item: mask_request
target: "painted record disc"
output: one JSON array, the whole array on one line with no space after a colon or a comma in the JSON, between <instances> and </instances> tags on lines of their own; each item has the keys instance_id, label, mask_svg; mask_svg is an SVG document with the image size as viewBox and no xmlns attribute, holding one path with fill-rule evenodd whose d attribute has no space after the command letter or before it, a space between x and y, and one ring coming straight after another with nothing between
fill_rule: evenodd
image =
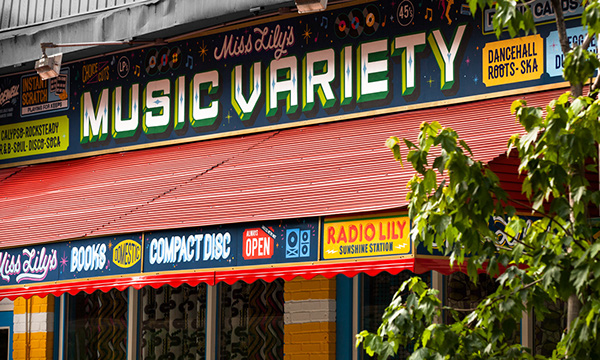
<instances>
[{"instance_id":1,"label":"painted record disc","mask_svg":"<svg viewBox=\"0 0 600 360\"><path fill-rule=\"evenodd\" d=\"M349 17L345 14L340 14L336 19L334 29L335 33L338 38L345 38L348 34L349 33L350 21Z\"/></svg>"}]
</instances>

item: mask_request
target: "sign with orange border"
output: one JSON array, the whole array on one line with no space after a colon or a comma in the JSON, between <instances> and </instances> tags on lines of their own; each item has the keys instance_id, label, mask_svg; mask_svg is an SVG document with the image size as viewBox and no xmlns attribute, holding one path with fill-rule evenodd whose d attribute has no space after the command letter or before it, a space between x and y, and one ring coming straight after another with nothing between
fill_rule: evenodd
<instances>
[{"instance_id":1,"label":"sign with orange border","mask_svg":"<svg viewBox=\"0 0 600 360\"><path fill-rule=\"evenodd\" d=\"M363 218L325 218L324 223L323 248L322 258L326 260L394 255L408 255L412 253L412 248L409 235L410 231L410 220L408 216L396 214Z\"/></svg>"}]
</instances>

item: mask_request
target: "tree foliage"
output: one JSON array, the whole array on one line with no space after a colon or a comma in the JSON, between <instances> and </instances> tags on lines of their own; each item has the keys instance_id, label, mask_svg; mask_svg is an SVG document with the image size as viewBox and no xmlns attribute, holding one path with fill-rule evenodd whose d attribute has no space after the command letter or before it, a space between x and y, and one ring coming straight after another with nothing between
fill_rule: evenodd
<instances>
[{"instance_id":1,"label":"tree foliage","mask_svg":"<svg viewBox=\"0 0 600 360\"><path fill-rule=\"evenodd\" d=\"M455 264L464 264L471 279L476 282L478 272L484 271L497 278L498 288L474 309L470 309L462 321L458 310L442 306L437 293L416 277L405 282L383 315L382 323L376 333L362 332L357 336L357 347L360 343L370 355L377 354L379 359L385 359L397 352L400 346L414 346L410 360L430 359L533 359L532 352L513 340L524 311L535 313L537 320L549 314L545 304L561 300L570 303L569 323L551 357L555 359L600 359L600 239L594 239L589 212L600 207L600 192L596 184L591 186L590 177L598 178L600 127L599 77L593 77L600 64L596 54L587 51L593 35L600 33L600 0L584 0L582 23L589 35L581 45L572 47L568 42L559 0L552 0L556 13L557 29L565 57L564 76L571 86L570 91L551 101L545 109L528 107L525 101L515 101L510 110L526 131L523 135L514 135L509 141L509 151L518 151L520 161L519 170L524 176L522 191L531 202L518 207L528 207L537 218L524 236L525 220L515 215L515 203L501 187L498 177L484 164L473 159L469 146L460 139L456 132L435 122L422 124L417 143L392 137L386 143L400 162L403 148L407 148L406 160L417 172L409 184L409 214L413 222L411 235L416 243L422 243L431 251L435 245ZM495 7L494 27L498 36L505 28L512 36L535 30L531 11L523 13L517 10L517 2L509 0L468 0L473 14L477 8ZM494 241L496 236L489 227L489 218L495 215L509 216L510 220L505 230L515 243L515 247L498 247ZM439 323L443 311L449 311L456 320L453 324ZM583 85L589 85L588 95L583 95ZM409 289L408 295L400 296L404 289Z\"/></svg>"}]
</instances>

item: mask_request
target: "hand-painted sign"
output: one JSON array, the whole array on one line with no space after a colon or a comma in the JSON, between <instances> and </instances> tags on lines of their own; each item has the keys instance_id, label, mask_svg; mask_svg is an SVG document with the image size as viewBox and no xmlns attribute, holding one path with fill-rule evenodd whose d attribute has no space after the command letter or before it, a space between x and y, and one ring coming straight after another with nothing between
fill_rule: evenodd
<instances>
[{"instance_id":1,"label":"hand-painted sign","mask_svg":"<svg viewBox=\"0 0 600 360\"><path fill-rule=\"evenodd\" d=\"M68 70L62 70L58 77L45 81L40 78L37 74L28 75L21 77L21 87L22 91L21 100L21 116L29 116L40 113L45 113L69 108L69 74Z\"/></svg>"},{"instance_id":2,"label":"hand-painted sign","mask_svg":"<svg viewBox=\"0 0 600 360\"><path fill-rule=\"evenodd\" d=\"M543 39L538 35L488 43L484 48L483 65L484 70L483 81L488 87L493 86L514 83L521 81L540 79L543 72Z\"/></svg>"},{"instance_id":3,"label":"hand-painted sign","mask_svg":"<svg viewBox=\"0 0 600 360\"><path fill-rule=\"evenodd\" d=\"M67 155L119 151L129 146L153 146L163 143L230 135L366 115L375 110L399 111L441 101L464 101L487 94L561 82L561 77L545 76L544 41L554 29L551 25L539 25L537 34L509 40L505 34L501 40L483 30L480 12L474 20L464 0L444 2L440 6L407 0L383 0L371 3L359 2L330 6L327 11L314 15L287 15L274 21L252 21L216 32L171 43L88 60L64 66L60 76L50 81L42 81L34 73L0 78L0 126L11 126L28 121L48 122L58 116L68 118L69 130L61 130L61 145L31 151L22 147L15 149L11 139L0 139L0 148L12 150L0 152L0 165L49 158L59 159ZM536 0L534 6L541 19L553 15L546 11L550 0ZM580 15L581 8L576 1L564 1L571 17ZM490 22L494 14L486 12L485 19ZM576 20L569 20L566 24L573 28ZM19 98L18 105L12 102L15 96Z\"/></svg>"},{"instance_id":4,"label":"hand-painted sign","mask_svg":"<svg viewBox=\"0 0 600 360\"><path fill-rule=\"evenodd\" d=\"M221 231L217 228L211 228L207 230L201 229L179 231L178 235L174 235L172 231L153 233L149 233L145 248L144 264L144 268L148 270L170 270L175 268L184 269L189 269L207 267L225 266L231 264L234 256L231 251L232 241L231 232L226 230Z\"/></svg>"},{"instance_id":5,"label":"hand-painted sign","mask_svg":"<svg viewBox=\"0 0 600 360\"><path fill-rule=\"evenodd\" d=\"M5 81L4 84L0 81L0 119L5 119L0 121L0 124L8 122L15 118L16 114L17 104L19 100L20 92L20 85ZM5 140L0 138L0 146L1 148ZM0 160L4 157L0 156Z\"/></svg>"},{"instance_id":6,"label":"hand-painted sign","mask_svg":"<svg viewBox=\"0 0 600 360\"><path fill-rule=\"evenodd\" d=\"M546 40L546 72L552 77L562 77L564 64L564 56L562 52L558 36L558 31L551 31ZM587 34L584 28L572 28L567 30L567 37L571 47L582 44ZM595 36L591 41L588 50L595 53L598 53L598 44Z\"/></svg>"},{"instance_id":7,"label":"hand-painted sign","mask_svg":"<svg viewBox=\"0 0 600 360\"><path fill-rule=\"evenodd\" d=\"M130 268L134 266L140 262L141 258L141 247L140 243L130 239L128 239L118 243L114 248L112 254L112 259L113 263L122 268Z\"/></svg>"},{"instance_id":8,"label":"hand-painted sign","mask_svg":"<svg viewBox=\"0 0 600 360\"><path fill-rule=\"evenodd\" d=\"M493 230L496 235L495 243L497 246L508 247L512 248L516 245L518 240L522 239L527 233L533 222L539 220L539 217L528 217L523 216L522 218L526 220L526 225L524 229L518 234L514 237L510 237L504 230L510 219L506 217L502 216L491 216L489 228Z\"/></svg>"},{"instance_id":9,"label":"hand-painted sign","mask_svg":"<svg viewBox=\"0 0 600 360\"><path fill-rule=\"evenodd\" d=\"M300 221L282 221L251 224L238 224L226 226L214 226L200 228L164 231L146 234L144 254L144 272L150 272L191 269L203 269L268 264L274 264L311 261L317 261L318 224L317 219L308 219Z\"/></svg>"},{"instance_id":10,"label":"hand-painted sign","mask_svg":"<svg viewBox=\"0 0 600 360\"><path fill-rule=\"evenodd\" d=\"M412 253L412 248L409 236L410 230L410 221L408 216L395 215L369 218L351 219L325 219L324 224L323 252L322 259L356 258L386 255L407 255Z\"/></svg>"},{"instance_id":11,"label":"hand-painted sign","mask_svg":"<svg viewBox=\"0 0 600 360\"><path fill-rule=\"evenodd\" d=\"M60 280L67 279L122 275L127 274L140 273L142 268L141 255L142 238L141 235L131 235L75 241L64 244L67 250L59 251Z\"/></svg>"},{"instance_id":12,"label":"hand-painted sign","mask_svg":"<svg viewBox=\"0 0 600 360\"><path fill-rule=\"evenodd\" d=\"M15 250L7 250L0 252L0 284L16 284L57 280L58 278L58 269L57 249L49 249L44 246L38 246L36 247L26 248Z\"/></svg>"},{"instance_id":13,"label":"hand-painted sign","mask_svg":"<svg viewBox=\"0 0 600 360\"><path fill-rule=\"evenodd\" d=\"M0 156L7 159L20 157L28 155L46 154L65 151L69 146L69 119L65 116L60 116L40 120L36 120L6 125L0 125Z\"/></svg>"},{"instance_id":14,"label":"hand-painted sign","mask_svg":"<svg viewBox=\"0 0 600 360\"><path fill-rule=\"evenodd\" d=\"M242 248L243 258L246 260L267 258L271 258L274 250L274 243L276 236L269 228L254 228L252 229L245 229L243 233L243 243Z\"/></svg>"},{"instance_id":15,"label":"hand-painted sign","mask_svg":"<svg viewBox=\"0 0 600 360\"><path fill-rule=\"evenodd\" d=\"M52 281L57 281L187 269L189 270L259 265L265 265L317 261L319 227L317 218L299 220L273 221L251 224L236 224L225 227L219 226L192 229L172 230L145 234L145 240L142 244L142 234L108 237L4 250L0 252L0 285L19 285Z\"/></svg>"},{"instance_id":16,"label":"hand-painted sign","mask_svg":"<svg viewBox=\"0 0 600 360\"><path fill-rule=\"evenodd\" d=\"M554 11L551 0L532 0L532 1L527 2L532 12L534 21L537 25L544 22L549 22L554 20ZM562 0L561 2L563 14L567 18L582 15L584 8L581 2L576 0ZM495 13L495 9L489 9L484 11L484 32L490 32L494 31L493 26L493 16ZM525 3L517 3L518 11L525 12Z\"/></svg>"},{"instance_id":17,"label":"hand-painted sign","mask_svg":"<svg viewBox=\"0 0 600 360\"><path fill-rule=\"evenodd\" d=\"M141 236L119 236L115 237L85 240L5 250L0 252L0 285L13 285L86 278L121 275L141 272Z\"/></svg>"}]
</instances>

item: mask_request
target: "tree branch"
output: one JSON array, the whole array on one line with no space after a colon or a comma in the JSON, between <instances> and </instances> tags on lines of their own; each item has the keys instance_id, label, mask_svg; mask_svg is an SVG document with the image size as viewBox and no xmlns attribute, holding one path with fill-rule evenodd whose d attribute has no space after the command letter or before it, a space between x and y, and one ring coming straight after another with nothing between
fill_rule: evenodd
<instances>
[{"instance_id":1,"label":"tree branch","mask_svg":"<svg viewBox=\"0 0 600 360\"><path fill-rule=\"evenodd\" d=\"M591 35L588 33L587 33L585 38L581 45L581 46L583 49L587 49L590 45L592 40L593 40L593 36L589 36Z\"/></svg>"},{"instance_id":2,"label":"tree branch","mask_svg":"<svg viewBox=\"0 0 600 360\"><path fill-rule=\"evenodd\" d=\"M512 241L516 242L532 250L534 250L536 249L532 246L523 242L516 237L517 236L512 236L504 232L504 234L508 237L510 237ZM496 245L497 248L507 250L509 251L513 249L506 247L498 245ZM487 241L492 241L493 243L493 240L489 240Z\"/></svg>"},{"instance_id":3,"label":"tree branch","mask_svg":"<svg viewBox=\"0 0 600 360\"><path fill-rule=\"evenodd\" d=\"M600 87L600 73L595 79L593 83L591 84L590 85L590 94ZM597 94L590 95L595 99L597 98Z\"/></svg>"},{"instance_id":4,"label":"tree branch","mask_svg":"<svg viewBox=\"0 0 600 360\"><path fill-rule=\"evenodd\" d=\"M590 33L587 33L585 38L581 46L584 49L588 49L591 43L594 38L594 36L590 36ZM600 73L595 79L594 81L590 83L590 88L589 90L590 94L600 86ZM597 95L593 95L593 98L597 98Z\"/></svg>"},{"instance_id":5,"label":"tree branch","mask_svg":"<svg viewBox=\"0 0 600 360\"><path fill-rule=\"evenodd\" d=\"M554 10L558 34L562 52L565 56L571 49L570 44L568 40L566 30L566 26L564 20L564 15L562 9L562 5L560 0L550 0Z\"/></svg>"},{"instance_id":6,"label":"tree branch","mask_svg":"<svg viewBox=\"0 0 600 360\"><path fill-rule=\"evenodd\" d=\"M511 295L516 295L517 292L520 291L524 290L533 286L542 281L542 279L538 279L526 285L519 289L514 290L516 291L511 292ZM465 308L467 309L454 308L447 306L442 306L442 309L455 310L453 311L462 312L472 312L477 310L479 308ZM507 297L509 295L504 295L493 299L488 306L489 306L502 299Z\"/></svg>"},{"instance_id":7,"label":"tree branch","mask_svg":"<svg viewBox=\"0 0 600 360\"><path fill-rule=\"evenodd\" d=\"M545 218L548 218L551 222L555 223L558 227L568 235L572 235L571 232L570 232L566 229L552 217L551 216L547 214L537 210L528 205L521 202L517 200L511 199L507 200L516 204L524 207L530 210L535 213L540 215Z\"/></svg>"},{"instance_id":8,"label":"tree branch","mask_svg":"<svg viewBox=\"0 0 600 360\"><path fill-rule=\"evenodd\" d=\"M566 25L564 19L564 13L563 15L561 0L551 0L552 5L555 13L555 21L557 28L560 43L562 52L566 56L571 49L571 47L567 36L566 29ZM571 92L574 97L578 97L582 95L582 84L571 84Z\"/></svg>"}]
</instances>

